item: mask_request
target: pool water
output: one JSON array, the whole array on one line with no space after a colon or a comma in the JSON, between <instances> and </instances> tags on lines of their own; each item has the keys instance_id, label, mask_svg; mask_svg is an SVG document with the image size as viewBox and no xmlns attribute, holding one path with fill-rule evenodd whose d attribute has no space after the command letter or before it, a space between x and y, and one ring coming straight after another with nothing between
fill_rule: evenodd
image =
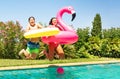
<instances>
[{"instance_id":1,"label":"pool water","mask_svg":"<svg viewBox=\"0 0 120 79\"><path fill-rule=\"evenodd\" d=\"M37 68L31 69L15 70L1 70L0 73L0 79L120 79L120 63L115 63L111 64L103 64L89 65L73 66L66 66L62 67L64 70L64 74L58 74L56 71L58 67L56 66L52 67L54 66L52 66L45 68Z\"/></svg>"}]
</instances>

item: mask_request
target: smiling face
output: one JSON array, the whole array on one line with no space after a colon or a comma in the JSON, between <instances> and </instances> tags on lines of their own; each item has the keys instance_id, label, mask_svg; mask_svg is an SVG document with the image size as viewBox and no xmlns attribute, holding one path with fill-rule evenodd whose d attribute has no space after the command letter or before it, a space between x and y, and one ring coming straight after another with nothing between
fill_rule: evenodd
<instances>
[{"instance_id":1,"label":"smiling face","mask_svg":"<svg viewBox=\"0 0 120 79\"><path fill-rule=\"evenodd\" d=\"M30 18L29 21L30 25L33 26L35 25L35 19L34 18Z\"/></svg>"},{"instance_id":2,"label":"smiling face","mask_svg":"<svg viewBox=\"0 0 120 79\"><path fill-rule=\"evenodd\" d=\"M57 25L57 19L55 18L53 19L52 20L52 25Z\"/></svg>"}]
</instances>

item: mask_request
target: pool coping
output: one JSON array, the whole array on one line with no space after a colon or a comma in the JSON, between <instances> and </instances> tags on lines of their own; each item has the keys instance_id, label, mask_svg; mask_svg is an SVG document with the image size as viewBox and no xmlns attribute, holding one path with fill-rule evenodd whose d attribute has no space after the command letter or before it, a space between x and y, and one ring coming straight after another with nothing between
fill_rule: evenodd
<instances>
[{"instance_id":1,"label":"pool coping","mask_svg":"<svg viewBox=\"0 0 120 79\"><path fill-rule=\"evenodd\" d=\"M120 63L120 60L110 60L108 61L99 61L87 62L83 62L69 63L64 63L56 64L52 64L38 65L34 65L22 66L18 66L4 67L0 67L0 70L12 70L25 69L38 68L44 68L52 66L72 66L85 65L99 64L103 64L116 63Z\"/></svg>"}]
</instances>

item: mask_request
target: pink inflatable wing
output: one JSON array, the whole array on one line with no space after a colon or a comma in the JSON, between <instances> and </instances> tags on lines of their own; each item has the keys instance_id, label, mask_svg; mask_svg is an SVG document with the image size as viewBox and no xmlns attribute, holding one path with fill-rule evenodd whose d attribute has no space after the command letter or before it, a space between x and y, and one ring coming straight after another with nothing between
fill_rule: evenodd
<instances>
[{"instance_id":1,"label":"pink inflatable wing","mask_svg":"<svg viewBox=\"0 0 120 79\"><path fill-rule=\"evenodd\" d=\"M57 44L72 44L76 42L77 42L78 38L78 36L74 30L75 29L73 29L69 26L65 24L62 20L62 15L65 13L72 14L73 16L72 21L74 19L76 14L75 13L74 9L70 6L69 7L65 7L59 10L56 17L58 21L58 23L60 26L58 27L63 28L61 30L57 35L48 37L42 37L42 41L47 44L49 44L51 42L55 42Z\"/></svg>"}]
</instances>

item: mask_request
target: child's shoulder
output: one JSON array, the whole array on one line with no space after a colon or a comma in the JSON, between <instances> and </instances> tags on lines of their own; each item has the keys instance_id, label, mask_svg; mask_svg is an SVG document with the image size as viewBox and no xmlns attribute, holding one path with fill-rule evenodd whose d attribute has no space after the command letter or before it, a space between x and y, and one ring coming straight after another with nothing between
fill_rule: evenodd
<instances>
[{"instance_id":1,"label":"child's shoulder","mask_svg":"<svg viewBox=\"0 0 120 79\"><path fill-rule=\"evenodd\" d=\"M47 26L50 28L54 28L56 26L52 25Z\"/></svg>"}]
</instances>

